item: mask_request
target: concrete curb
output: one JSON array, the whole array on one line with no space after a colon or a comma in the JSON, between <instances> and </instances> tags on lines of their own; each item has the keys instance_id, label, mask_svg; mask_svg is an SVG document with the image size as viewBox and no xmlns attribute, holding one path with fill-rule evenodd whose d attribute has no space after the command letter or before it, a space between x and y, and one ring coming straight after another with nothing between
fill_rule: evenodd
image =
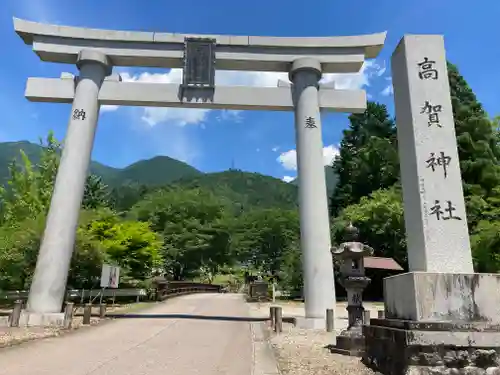
<instances>
[{"instance_id":1,"label":"concrete curb","mask_svg":"<svg viewBox=\"0 0 500 375\"><path fill-rule=\"evenodd\" d=\"M252 375L279 375L281 374L277 365L276 358L268 340L268 332L264 322L253 322L249 325L251 326L253 359L252 368Z\"/></svg>"}]
</instances>

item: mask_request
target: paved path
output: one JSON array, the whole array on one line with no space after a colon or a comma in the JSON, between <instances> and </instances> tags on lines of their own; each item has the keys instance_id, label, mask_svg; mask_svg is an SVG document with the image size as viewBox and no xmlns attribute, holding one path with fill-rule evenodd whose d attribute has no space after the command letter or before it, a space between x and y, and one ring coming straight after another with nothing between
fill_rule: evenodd
<instances>
[{"instance_id":1,"label":"paved path","mask_svg":"<svg viewBox=\"0 0 500 375\"><path fill-rule=\"evenodd\" d=\"M132 318L120 319L95 327L88 328L57 338L51 338L6 349L0 349L0 375L103 375L107 374L120 375L198 375L252 375L252 336L249 322L217 319L200 319L204 317L248 317L248 309L241 296L228 294L200 294L176 298L154 307L141 314L166 314L168 317L154 318ZM181 314L198 316L198 319L185 319Z\"/></svg>"}]
</instances>

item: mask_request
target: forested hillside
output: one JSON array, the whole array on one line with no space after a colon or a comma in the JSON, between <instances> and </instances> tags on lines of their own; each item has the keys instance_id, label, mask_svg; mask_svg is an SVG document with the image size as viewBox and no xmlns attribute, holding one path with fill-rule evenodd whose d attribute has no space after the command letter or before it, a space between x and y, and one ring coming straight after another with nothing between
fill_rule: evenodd
<instances>
[{"instance_id":1,"label":"forested hillside","mask_svg":"<svg viewBox=\"0 0 500 375\"><path fill-rule=\"evenodd\" d=\"M202 174L197 169L185 163L166 156L159 156L148 160L141 160L122 169L110 167L98 162L92 161L90 167L90 172L101 177L104 182L112 187L130 184L157 185L155 186L163 185L184 177L192 177ZM31 143L27 141L21 141L17 142L8 142L0 143L0 184L5 184L9 177L9 164L14 160L21 161L21 150L29 158L32 163L37 164L40 160L43 149L42 145Z\"/></svg>"},{"instance_id":2,"label":"forested hillside","mask_svg":"<svg viewBox=\"0 0 500 375\"><path fill-rule=\"evenodd\" d=\"M327 192L329 196L333 193L335 189L338 182L338 176L332 166L325 166L325 176ZM298 176L297 178L289 183L298 186L299 184L300 179Z\"/></svg>"},{"instance_id":3,"label":"forested hillside","mask_svg":"<svg viewBox=\"0 0 500 375\"><path fill-rule=\"evenodd\" d=\"M184 178L174 183L185 188L200 188L228 198L232 201L240 203L244 207L248 206L269 208L274 207L278 208L293 209L297 207L298 195L297 187L275 178L257 173L244 172L239 170L231 170L223 172L201 175L194 178Z\"/></svg>"}]
</instances>

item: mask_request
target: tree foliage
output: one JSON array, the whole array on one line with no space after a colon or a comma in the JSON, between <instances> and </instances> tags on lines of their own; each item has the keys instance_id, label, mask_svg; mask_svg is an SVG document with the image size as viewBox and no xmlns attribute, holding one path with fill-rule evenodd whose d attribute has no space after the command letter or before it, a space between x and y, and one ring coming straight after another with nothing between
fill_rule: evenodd
<instances>
[{"instance_id":1,"label":"tree foliage","mask_svg":"<svg viewBox=\"0 0 500 375\"><path fill-rule=\"evenodd\" d=\"M338 177L337 185L332 196L330 205L332 215L337 216L341 210L351 204L358 203L361 198L380 188L387 188L393 185L399 178L399 166L395 125L384 105L373 102L369 102L364 113L360 114L354 114L349 117L350 123L349 128L343 132L343 138L341 142L339 154L333 163L333 167Z\"/></svg>"},{"instance_id":2,"label":"tree foliage","mask_svg":"<svg viewBox=\"0 0 500 375\"><path fill-rule=\"evenodd\" d=\"M338 189L332 197L333 231L335 240L340 241L341 229L351 220L359 227L362 241L371 244L380 255L393 257L403 264L407 261L402 201L399 184L399 175L393 127L381 120L386 118L380 105L370 104L363 115L350 116L351 123L350 129L344 133L340 155L334 165L340 176ZM499 158L500 154L498 122L490 120L469 86L453 64L448 64L448 71L461 171L473 254L475 265L478 270L500 270L499 251L495 229L500 228L500 171ZM380 146L374 146L380 153L374 158L369 156L370 142L379 142Z\"/></svg>"},{"instance_id":3,"label":"tree foliage","mask_svg":"<svg viewBox=\"0 0 500 375\"><path fill-rule=\"evenodd\" d=\"M10 177L7 188L0 190L0 198L2 205L2 220L0 228L0 289L24 289L29 287L35 268L37 255L41 240L60 158L60 145L50 132L37 163L33 163L25 153L21 152L22 165L14 161L10 166ZM69 286L86 288L95 287L100 275L102 263L111 262L121 266L126 280L133 282L150 277L155 269L161 265L160 242L156 233L151 230L148 223L123 221L112 211L106 208L108 204L108 190L99 177L90 175L87 179L82 205L84 209L81 213L80 224L78 229L68 281Z\"/></svg>"}]
</instances>

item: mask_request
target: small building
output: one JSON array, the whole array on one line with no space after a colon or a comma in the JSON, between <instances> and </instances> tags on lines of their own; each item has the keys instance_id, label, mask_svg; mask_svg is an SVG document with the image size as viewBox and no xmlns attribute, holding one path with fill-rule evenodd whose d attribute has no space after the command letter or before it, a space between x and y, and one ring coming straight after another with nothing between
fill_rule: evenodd
<instances>
[{"instance_id":1,"label":"small building","mask_svg":"<svg viewBox=\"0 0 500 375\"><path fill-rule=\"evenodd\" d=\"M375 257L371 256L364 258L364 264L366 271L366 276L371 278L371 282L364 291L363 295L364 301L374 301L383 300L383 279L387 277L392 276L405 271L403 267L392 258L384 257Z\"/></svg>"}]
</instances>

